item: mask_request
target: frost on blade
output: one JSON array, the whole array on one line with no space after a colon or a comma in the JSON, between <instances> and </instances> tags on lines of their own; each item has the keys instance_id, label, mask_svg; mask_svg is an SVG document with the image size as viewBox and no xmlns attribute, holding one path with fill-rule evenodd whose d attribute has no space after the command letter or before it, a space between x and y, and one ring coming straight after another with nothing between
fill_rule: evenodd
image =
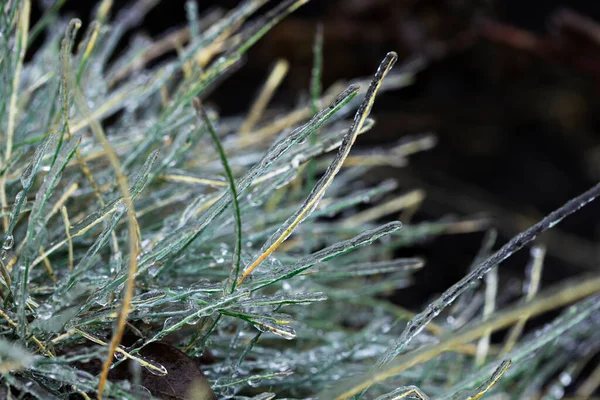
<instances>
[{"instance_id":1,"label":"frost on blade","mask_svg":"<svg viewBox=\"0 0 600 400\"><path fill-rule=\"evenodd\" d=\"M291 265L283 267L279 270L265 272L264 275L257 275L252 281L252 285L258 285L251 289L255 291L279 281L290 278L306 270L312 266L340 255L356 249L362 246L370 244L382 237L390 234L400 229L402 225L398 222L393 222L378 228L363 233L351 239L338 243L314 253L309 256L302 258L295 263Z\"/></svg>"},{"instance_id":2,"label":"frost on blade","mask_svg":"<svg viewBox=\"0 0 600 400\"><path fill-rule=\"evenodd\" d=\"M319 180L300 208L291 216L284 223L265 243L260 250L260 252L252 263L246 267L238 282L240 285L247 276L284 241L288 238L295 228L312 213L338 173L347 157L351 148L370 113L377 92L383 80L397 59L396 53L388 53L380 65L360 107L355 116L353 123L344 138L336 157L325 173Z\"/></svg>"},{"instance_id":3,"label":"frost on blade","mask_svg":"<svg viewBox=\"0 0 600 400\"><path fill-rule=\"evenodd\" d=\"M0 127L12 126L10 151L0 157L0 178L5 188L1 215L8 223L3 242L0 296L2 386L28 398L98 398L98 359L112 365L103 399L136 399L146 396L160 397L161 378L186 378L186 372L151 355L179 354L178 360L188 359L220 399L233 399L313 398L326 388L345 389L342 378L349 377L354 388L365 378L378 380L363 398L475 395L483 392L504 356L514 363L492 389L505 394L510 381L529 395L562 371L574 374L563 353L598 348L593 333L598 330L597 307L588 302L577 303L546 330L524 335L518 325L547 305L537 298L540 267L532 268L525 303L505 312L499 295L496 313L480 318L484 296L472 283L535 236L596 196L593 190L494 255L486 242L468 277L428 314L418 316L387 300L392 292L411 284L413 273L427 264L407 247L438 235L489 229L490 219L465 217L406 223L383 221L407 208L397 182L367 179L377 166L404 167L410 155L436 145L432 133L404 137L384 149L350 150L356 138L378 125L369 113L377 92L400 89L411 83L426 61L409 62L403 69L388 73L396 57L390 52L374 76L321 89L322 74L328 67L327 36L317 35L309 100L300 98L293 110L267 101L246 125L248 113L221 116L209 96L242 65L249 49L285 16L307 1L246 0L230 11L217 7L203 15L200 1L187 1L188 27L179 27L154 38L137 30L157 0L136 0L118 12L117 1L102 0L81 35L81 45L73 46L78 20L68 21L59 13L62 2L43 2L41 19L30 28L28 46L35 37L41 47L19 65L18 42L25 32L17 2L0 2L0 46L12 51L0 52L0 104ZM519 334L501 350L491 345L480 370L473 370L477 339L499 323ZM400 355L400 361L365 376L366 367L387 356L398 338L410 340L410 352ZM578 293L567 292L571 299L595 293L597 280L574 283ZM456 295L465 306L445 319L432 320ZM243 282L236 278L237 266L255 266ZM411 210L418 208L423 192L409 192ZM197 121L191 102L197 96L204 103ZM133 35L123 52L114 52L129 32ZM433 359L414 358L426 351L439 351ZM120 345L114 327L126 329ZM551 366L532 376L544 362ZM107 357L110 342L116 355ZM443 347L450 338L460 343ZM127 262L140 268L123 269ZM410 338L401 332L409 326Z\"/></svg>"},{"instance_id":4,"label":"frost on blade","mask_svg":"<svg viewBox=\"0 0 600 400\"><path fill-rule=\"evenodd\" d=\"M561 207L551 213L536 224L513 238L499 250L484 261L475 269L447 290L436 300L410 321L400 337L395 341L377 363L378 368L388 364L393 358L404 350L413 338L421 332L427 324L445 308L452 304L459 295L469 288L472 283L481 278L494 267L533 240L541 233L551 228L555 222L575 212L600 194L600 183L586 192L566 203Z\"/></svg>"},{"instance_id":5,"label":"frost on blade","mask_svg":"<svg viewBox=\"0 0 600 400\"><path fill-rule=\"evenodd\" d=\"M56 143L58 135L50 133L36 149L34 154L31 158L31 160L23 172L20 177L21 184L23 188L16 197L14 207L10 217L10 221L8 230L8 234L11 234L17 222L21 210L29 192L33 185L35 177L41 166L43 158L52 146L53 147Z\"/></svg>"},{"instance_id":6,"label":"frost on blade","mask_svg":"<svg viewBox=\"0 0 600 400\"><path fill-rule=\"evenodd\" d=\"M4 374L14 371L26 369L32 366L36 360L36 356L33 355L21 346L3 339L0 339L0 370Z\"/></svg>"},{"instance_id":7,"label":"frost on blade","mask_svg":"<svg viewBox=\"0 0 600 400\"><path fill-rule=\"evenodd\" d=\"M407 386L403 387L400 387L386 394L378 397L374 400L395 400L405 398L417 398L421 400L429 400L429 397L424 393L416 386Z\"/></svg>"},{"instance_id":8,"label":"frost on blade","mask_svg":"<svg viewBox=\"0 0 600 400\"><path fill-rule=\"evenodd\" d=\"M256 297L240 302L241 306L256 307L288 304L305 304L327 300L327 297L326 293L315 293L311 294L304 294L282 295L284 294L262 297Z\"/></svg>"},{"instance_id":9,"label":"frost on blade","mask_svg":"<svg viewBox=\"0 0 600 400\"><path fill-rule=\"evenodd\" d=\"M424 260L416 258L412 259L408 258L406 259L397 259L388 261L352 264L341 267L335 266L325 266L319 270L316 277L326 279L340 279L352 277L375 275L387 273L402 272L407 272L416 270L420 268L424 265Z\"/></svg>"}]
</instances>

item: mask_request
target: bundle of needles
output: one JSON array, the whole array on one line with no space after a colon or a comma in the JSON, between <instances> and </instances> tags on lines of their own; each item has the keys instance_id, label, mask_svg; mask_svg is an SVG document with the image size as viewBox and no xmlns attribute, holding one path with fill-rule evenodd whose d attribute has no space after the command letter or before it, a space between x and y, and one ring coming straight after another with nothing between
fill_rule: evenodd
<instances>
[{"instance_id":1,"label":"bundle of needles","mask_svg":"<svg viewBox=\"0 0 600 400\"><path fill-rule=\"evenodd\" d=\"M31 0L0 0L0 189L2 242L0 286L0 396L15 399L274 399L324 399L475 398L492 396L561 398L567 392L589 397L598 387L600 368L589 370L590 361L600 350L600 275L580 277L556 287L540 289L545 247L532 244L537 236L595 198L600 185L569 202L494 252L495 234L490 229L468 274L416 315L386 300L389 293L411 284L411 272L427 266L421 258L397 258L398 250L429 237L462 230L483 230L489 221L472 218L409 224L379 222L406 210L410 215L423 199L421 191L398 194L393 180L369 186L362 177L378 165L402 166L411 153L428 149L436 143L432 134L403 138L394 147L365 153L350 151L358 135L367 134L376 122L368 117L378 92L409 86L423 59L392 70L397 56L388 52L372 77L337 84L322 93L322 31L316 31L312 80L308 100L292 111L274 107L270 100L289 67L284 61L276 64L246 116L223 117L210 107L210 94L242 64L249 48L283 18L309 0L286 0L264 12L266 0L246 0L233 10L200 15L195 0L187 1L188 26L156 42L140 36L124 51L116 51L124 34L135 29L156 0L139 0L110 18L112 1L102 0L85 29L77 18L68 22L58 14L63 1L49 2L41 19L30 26ZM499 295L497 267L504 259L531 243L531 256L521 300L508 305ZM562 310L555 320L536 330L524 329L528 319L557 308ZM506 331L502 344L492 343L489 336L500 329ZM44 33L43 45L26 59L26 52Z\"/></svg>"}]
</instances>

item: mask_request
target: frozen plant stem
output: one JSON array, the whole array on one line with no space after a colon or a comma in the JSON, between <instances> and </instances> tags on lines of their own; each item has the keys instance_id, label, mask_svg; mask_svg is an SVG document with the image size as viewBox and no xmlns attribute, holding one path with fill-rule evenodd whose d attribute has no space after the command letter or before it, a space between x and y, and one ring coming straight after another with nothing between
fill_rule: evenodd
<instances>
[{"instance_id":1,"label":"frozen plant stem","mask_svg":"<svg viewBox=\"0 0 600 400\"><path fill-rule=\"evenodd\" d=\"M12 155L15 126L15 121L17 114L17 104L20 78L27 46L31 5L31 0L24 0L21 5L20 16L18 23L17 42L18 57L16 67L13 75L9 108L8 121L6 135L6 144L4 158L4 164L0 163L0 167L4 165L8 165ZM0 177L0 203L2 208L7 207L6 186L6 177L8 169ZM7 232L9 228L8 216L3 216L4 227L4 231Z\"/></svg>"},{"instance_id":2,"label":"frozen plant stem","mask_svg":"<svg viewBox=\"0 0 600 400\"><path fill-rule=\"evenodd\" d=\"M535 298L540 286L543 264L546 251L545 247L540 245L541 246L534 246L531 250L531 260L526 271L528 276L527 278L526 301L531 301ZM525 314L512 328L509 333L502 350L502 354L508 353L515 345L529 317Z\"/></svg>"},{"instance_id":3,"label":"frozen plant stem","mask_svg":"<svg viewBox=\"0 0 600 400\"><path fill-rule=\"evenodd\" d=\"M562 219L583 207L596 198L600 193L600 183L570 201L569 201L523 232L514 237L500 249L484 261L476 268L459 281L444 292L438 299L433 302L422 312L412 318L398 339L394 342L377 362L376 367L379 368L387 364L405 349L414 337L422 331L424 327L444 309L448 306L475 281L481 278L493 268L530 242L543 232L559 223Z\"/></svg>"},{"instance_id":4,"label":"frozen plant stem","mask_svg":"<svg viewBox=\"0 0 600 400\"><path fill-rule=\"evenodd\" d=\"M391 377L436 357L453 347L475 340L491 332L508 327L520 319L522 315L536 316L551 310L556 309L592 295L600 293L600 276L589 279L581 279L577 281L568 282L555 292L540 296L535 300L499 313L486 321L477 321L469 326L464 330L441 339L438 344L426 346L401 355L392 364L367 373L362 376L354 377L351 381L321 393L323 398L329 398L337 400L343 400L364 392L375 383L382 382ZM588 304L592 304L591 310L584 314L576 312L572 313L573 325L584 319L600 305L597 297L589 299ZM536 347L524 345L528 351L533 351L569 328L569 324L558 331L548 331L549 340L540 343L536 343Z\"/></svg>"},{"instance_id":5,"label":"frozen plant stem","mask_svg":"<svg viewBox=\"0 0 600 400\"><path fill-rule=\"evenodd\" d=\"M305 0L242 0L235 9L200 12L195 0L188 1L188 24L163 37L128 41L124 35L136 34L145 14L161 0L137 0L108 20L113 0L103 0L83 33L78 19L69 22L58 13L65 0L43 2L44 14L28 33L26 17L30 0L0 0L0 75L0 174L2 180L0 229L6 228L0 266L2 307L0 348L1 386L24 398L40 400L69 397L135 400L146 389L159 398L174 385L159 384L161 379L188 378L188 372L152 353L163 339L193 359L210 350L214 361L201 367L216 397L268 400L287 392L295 398L336 399L339 393L358 393L378 381L368 397L386 400L411 397L478 398L493 388L498 395L512 395L513 389L537 390L552 371L569 371L590 361L568 347L576 340L584 348L598 349L599 304L596 297L579 302L534 335L519 335L525 319L600 291L596 276L538 294L542 262L532 263L523 301L507 309L503 296L494 296L493 276L485 272L539 233L596 195L581 198L491 257L494 240L488 240L469 270L475 272L444 301L459 295L448 318L427 322L445 305L411 322L415 335L423 327L430 332L412 341L390 365L368 370L396 339L414 315L384 303L390 291L411 284L412 274L425 263L417 258L395 257L425 237L486 229L490 221L469 214L452 221L421 222L376 224L378 220L405 209L409 215L427 193L416 190L399 197L396 181L375 182L364 178L378 166L404 167L413 153L430 149L436 142L432 135L407 137L392 145L356 154L351 149L357 136L370 131L378 122L368 114L377 93L401 89L413 82L422 61L388 72L397 57L390 52L374 76L335 84L323 93L321 85L325 52L322 26L314 36L314 58L308 99L299 98L297 109L284 109L270 101L288 67L279 62L256 102L244 114L228 116L209 111L210 94L242 64L248 49ZM513 326L516 333L505 355L495 346L477 360L476 341L496 330ZM484 301L477 277L487 278L488 309L484 318L475 318ZM183 388L168 397L205 398ZM119 345L124 329L140 339ZM140 367L123 377L125 363ZM369 91L361 98L356 97L361 86ZM329 386L335 393L318 396ZM159 381L157 391L148 383ZM506 370L510 379L499 379ZM350 375L347 384L338 379Z\"/></svg>"},{"instance_id":6,"label":"frozen plant stem","mask_svg":"<svg viewBox=\"0 0 600 400\"><path fill-rule=\"evenodd\" d=\"M486 287L485 288L485 298L483 316L484 320L488 319L495 311L498 286L498 271L496 266L490 270L485 276ZM491 332L487 332L479 341L477 348L477 352L475 362L476 367L479 367L484 364L489 350L491 336Z\"/></svg>"},{"instance_id":7,"label":"frozen plant stem","mask_svg":"<svg viewBox=\"0 0 600 400\"><path fill-rule=\"evenodd\" d=\"M397 60L397 54L393 52L389 52L380 65L368 89L364 99L355 115L354 120L348 132L345 136L341 146L335 159L323 176L312 191L300 209L291 217L286 222L283 227L276 232L263 247L261 254L245 269L238 282L238 286L242 283L247 276L279 247L290 235L297 226L313 211L339 171L348 155L353 144L357 136L371 111L376 95L385 77Z\"/></svg>"},{"instance_id":8,"label":"frozen plant stem","mask_svg":"<svg viewBox=\"0 0 600 400\"><path fill-rule=\"evenodd\" d=\"M224 150L217 134L203 106L198 98L194 98L193 105L197 113L199 119L206 125L217 150L226 175L229 186L231 192L235 225L235 235L236 237L235 246L232 258L232 276L230 293L234 292L238 279L241 259L242 227L237 191L235 181Z\"/></svg>"},{"instance_id":9,"label":"frozen plant stem","mask_svg":"<svg viewBox=\"0 0 600 400\"><path fill-rule=\"evenodd\" d=\"M110 144L100 124L96 119L92 117L85 98L70 75L67 75L69 85L74 95L75 102L80 110L89 120L90 127L96 139L101 143L116 174L117 178L117 185L123 197L126 209L128 233L129 253L129 263L128 276L117 320L117 325L109 346L108 354L103 366L98 386L98 399L101 400L115 352L122 338L127 320L127 317L131 308L131 300L133 296L135 277L137 270L137 257L139 253L139 248L137 234L138 230L134 207L128 185L128 180L121 167L120 161L116 153Z\"/></svg>"}]
</instances>

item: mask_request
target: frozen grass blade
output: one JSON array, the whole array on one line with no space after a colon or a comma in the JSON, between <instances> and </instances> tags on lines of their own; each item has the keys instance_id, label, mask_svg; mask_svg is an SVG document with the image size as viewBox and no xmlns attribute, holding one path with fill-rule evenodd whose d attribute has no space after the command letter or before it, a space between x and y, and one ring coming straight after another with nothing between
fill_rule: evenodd
<instances>
[{"instance_id":1,"label":"frozen grass blade","mask_svg":"<svg viewBox=\"0 0 600 400\"><path fill-rule=\"evenodd\" d=\"M579 280L562 285L560 289L549 293L540 295L533 301L496 314L487 321L480 321L467 327L460 332L443 339L436 345L426 346L420 349L399 356L391 365L382 367L361 377L354 379L349 383L341 384L336 388L322 393L323 398L329 398L340 400L348 398L365 390L375 383L384 381L392 376L433 358L454 346L472 341L485 335L490 331L495 331L511 325L520 319L522 315L526 314L532 317L551 310L564 306L586 297L600 293L600 278L596 278ZM535 344L524 345L518 350L519 358L521 358L559 336L562 332L583 320L600 307L596 297L592 297L578 307L573 307L569 315L568 322L554 321L561 329L548 330L545 337L539 336L534 340ZM506 356L514 362L517 362L516 350Z\"/></svg>"},{"instance_id":2,"label":"frozen grass blade","mask_svg":"<svg viewBox=\"0 0 600 400\"><path fill-rule=\"evenodd\" d=\"M319 102L322 92L322 87L321 80L323 65L323 52L324 30L322 23L317 25L317 26L313 48L313 67L311 73L311 107L314 114L318 113ZM314 145L317 140L312 139Z\"/></svg>"},{"instance_id":3,"label":"frozen grass blade","mask_svg":"<svg viewBox=\"0 0 600 400\"><path fill-rule=\"evenodd\" d=\"M5 142L6 144L4 155L4 164L8 164L12 156L15 126L17 114L17 101L19 94L19 83L28 41L30 13L31 9L31 0L24 0L21 5L19 20L17 26L17 43L16 45L17 63L13 73L11 93L9 104L8 119ZM0 203L2 207L7 207L6 188L6 171L0 178ZM4 231L7 232L9 228L8 217L3 217L4 225Z\"/></svg>"},{"instance_id":4,"label":"frozen grass blade","mask_svg":"<svg viewBox=\"0 0 600 400\"><path fill-rule=\"evenodd\" d=\"M323 26L320 22L317 26L313 46L313 65L311 73L311 83L310 87L311 97L311 111L313 115L317 113L319 108L319 100L322 94L322 82L323 56L323 43L324 39ZM308 165L307 170L308 177L307 184L308 187L313 187L316 174L316 164L315 160L311 160ZM310 144L314 146L317 142L316 133L312 133L310 140Z\"/></svg>"},{"instance_id":5,"label":"frozen grass blade","mask_svg":"<svg viewBox=\"0 0 600 400\"><path fill-rule=\"evenodd\" d=\"M415 386L409 386L407 387L400 387L387 394L378 397L374 400L397 400L409 397L416 397L422 400L429 400L429 397L418 388Z\"/></svg>"},{"instance_id":6,"label":"frozen grass blade","mask_svg":"<svg viewBox=\"0 0 600 400\"><path fill-rule=\"evenodd\" d=\"M92 131L97 140L101 143L116 174L117 178L117 185L122 195L125 204L128 224L129 260L129 264L127 284L124 292L120 310L117 321L117 328L111 340L107 358L104 363L98 386L98 398L101 399L105 387L109 369L112 363L114 354L124 332L127 316L130 310L130 303L133 293L136 272L137 270L137 257L139 252L137 232L138 232L138 225L136 220L134 208L126 177L121 168L120 160L106 137L103 129L96 119L91 118L90 125ZM69 85L74 94L75 102L82 113L90 119L91 113L85 99L80 91L71 80L69 73Z\"/></svg>"},{"instance_id":7,"label":"frozen grass blade","mask_svg":"<svg viewBox=\"0 0 600 400\"><path fill-rule=\"evenodd\" d=\"M378 166L403 168L411 154L432 148L437 140L430 134L406 137L384 149L349 152L356 137L376 125L368 116L376 92L401 89L415 80L415 72L426 64L420 59L388 74L396 55L388 54L374 78L362 78L322 91L323 27L316 32L309 98L292 111L270 104L269 98L285 74L280 64L253 109L239 116L223 116L198 106L194 98L208 104L211 93L241 65L249 48L305 0L286 0L265 8L266 0L247 0L231 11L214 10L203 16L193 0L187 2L188 25L160 38L134 37L123 52L114 52L127 31L133 33L158 0L137 0L110 21L111 0L102 1L77 48L72 48L80 20L64 21L57 11L63 2L54 2L24 40L24 2L0 0L0 81L0 125L13 131L9 158L3 141L0 169L6 195L0 213L6 229L1 256L1 388L31 399L80 398L140 399L139 378L155 373L169 379L187 374L165 361L145 356L164 339L193 358L212 354L213 361L201 368L217 399L268 399L275 396L334 399L343 390L357 395L373 382L368 399L476 397L490 393L528 395L565 387L556 377L569 373L575 380L589 361L580 351L600 352L594 333L600 329L596 294L600 288L596 276L539 294L541 256L529 265L524 301L508 309L505 305L512 292L494 296L473 284L491 268L560 219L594 197L597 188L564 207L490 256L494 234L488 235L465 281L453 288L447 305L460 295L447 319L430 322L439 310L422 317L388 301L390 293L411 284L413 271L427 267L418 256L398 257L398 252L411 254L410 246L436 236L489 229L494 221L484 216L465 216L416 223L375 225L399 212L408 221L427 193L417 190L398 194L396 182L364 180ZM365 373L366 367L390 355L388 348L417 320L422 331L393 363ZM531 334L522 327L525 319L585 297L542 330ZM477 340L512 325L515 335L505 350L491 343L477 370ZM37 36L41 48L23 60L21 50ZM139 371L119 381L120 372L125 359ZM4 343L24 352L21 363L3 347ZM366 96L356 97L360 85L370 85ZM125 326L129 332L120 345ZM490 314L492 297L497 305ZM513 360L509 370L503 360Z\"/></svg>"},{"instance_id":8,"label":"frozen grass blade","mask_svg":"<svg viewBox=\"0 0 600 400\"><path fill-rule=\"evenodd\" d=\"M492 268L485 276L485 284L486 282L483 316L484 320L490 317L494 312L496 307L496 299L498 292L498 272L497 268ZM475 361L475 365L479 367L484 364L489 350L491 338L491 331L479 339Z\"/></svg>"},{"instance_id":9,"label":"frozen grass blade","mask_svg":"<svg viewBox=\"0 0 600 400\"><path fill-rule=\"evenodd\" d=\"M474 282L481 278L497 265L533 240L540 234L558 224L562 219L583 207L596 198L600 193L600 183L566 203L561 207L548 215L539 222L513 238L499 250L484 261L474 270L446 291L424 311L413 318L400 336L395 342L377 362L378 368L387 364L405 349L413 338L422 331L425 326L445 308L450 304Z\"/></svg>"},{"instance_id":10,"label":"frozen grass blade","mask_svg":"<svg viewBox=\"0 0 600 400\"><path fill-rule=\"evenodd\" d=\"M383 80L397 59L396 53L389 53L382 62L374 78L356 115L352 125L344 139L336 158L325 174L319 181L300 209L291 217L286 221L285 225L276 232L261 249L261 253L244 271L238 282L239 286L249 274L279 247L279 245L288 238L293 231L314 209L339 171L365 121L370 113L373 104L378 90Z\"/></svg>"},{"instance_id":11,"label":"frozen grass blade","mask_svg":"<svg viewBox=\"0 0 600 400\"><path fill-rule=\"evenodd\" d=\"M541 279L542 271L546 250L544 246L534 246L531 250L531 260L526 271L527 275L526 290L526 301L530 301L534 299L539 290ZM522 332L529 317L525 315L513 326L508 335L502 350L503 354L511 351Z\"/></svg>"},{"instance_id":12,"label":"frozen grass blade","mask_svg":"<svg viewBox=\"0 0 600 400\"><path fill-rule=\"evenodd\" d=\"M476 400L480 398L493 388L506 372L512 363L510 360L504 360L498 368L490 378L490 379L483 383L478 387L472 391L468 393L462 393L458 394L453 397L455 399L464 399L464 398Z\"/></svg>"},{"instance_id":13,"label":"frozen grass blade","mask_svg":"<svg viewBox=\"0 0 600 400\"><path fill-rule=\"evenodd\" d=\"M230 293L234 292L239 274L241 259L242 235L242 225L236 186L225 152L209 118L199 99L195 98L193 104L199 116L199 118L206 125L217 150L220 158L223 165L231 193L235 223L235 233L236 239L232 262L232 276Z\"/></svg>"},{"instance_id":14,"label":"frozen grass blade","mask_svg":"<svg viewBox=\"0 0 600 400\"><path fill-rule=\"evenodd\" d=\"M250 290L255 291L279 281L293 277L313 266L319 263L324 262L368 244L372 243L378 239L393 233L401 228L402 224L398 222L392 222L377 228L366 231L353 238L340 242L316 252L308 256L301 258L291 266L280 271L270 271L266 273L264 277L258 277L252 282L259 285Z\"/></svg>"}]
</instances>

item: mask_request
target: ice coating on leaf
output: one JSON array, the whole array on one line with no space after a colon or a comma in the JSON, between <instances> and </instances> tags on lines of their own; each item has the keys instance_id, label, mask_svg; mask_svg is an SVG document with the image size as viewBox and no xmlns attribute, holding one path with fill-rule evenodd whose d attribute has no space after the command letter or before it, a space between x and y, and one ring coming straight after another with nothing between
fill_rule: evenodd
<instances>
[{"instance_id":1,"label":"ice coating on leaf","mask_svg":"<svg viewBox=\"0 0 600 400\"><path fill-rule=\"evenodd\" d=\"M5 363L4 382L23 395L45 399L63 396L97 397L98 372L87 366L106 359L107 345L122 299L119 295L127 279L125 248L129 236L139 241L140 253L133 255L140 264L126 327L135 338L118 348L113 364L134 363L142 375L165 372L161 363L144 356L144 349L171 341L173 350L210 361L201 370L219 398L267 399L284 392L292 398L310 398L348 375L357 382L367 366L373 364L399 336L413 313L385 300L390 293L411 284L411 273L425 264L407 246L450 232L461 223L483 230L488 225L470 217L404 224L343 224L359 212L376 207L397 192L396 182L364 180L377 163L400 168L414 152L429 149L436 142L430 134L404 137L387 149L353 152L349 163L332 153L346 154L355 137L368 132L377 122L367 116L376 90L395 90L411 84L424 59L384 76L395 57L388 55L376 77L353 80L349 87L317 88L329 55L317 39L315 66L310 100L300 99L292 110L268 103L251 133L239 133L247 115L223 116L210 106L210 94L241 65L248 49L281 19L306 1L290 0L265 7L266 0L244 1L231 11L216 8L203 15L191 0L187 4L189 29L176 27L159 38L138 33L136 29L157 0L138 0L119 13L110 9L111 1L102 1L82 35L81 46L72 46L77 21L61 20L58 3L46 4L41 19L30 28L28 45L37 37L42 47L28 58L16 80L18 40L14 33L24 31L19 7L5 7L0 16L0 45L9 50L0 59L0 79L18 84L12 155L0 163L0 178L6 177L6 203L1 211L10 223L3 242L2 323L5 337L28 352L27 365ZM507 355L521 361L506 371L514 379L529 382L528 391L542 386L526 372L528 365L546 363L541 347L552 357L552 369L576 379L560 352L593 351L595 343L590 338L600 325L595 313L577 304L570 320L519 340ZM492 360L468 380L462 376L472 363L472 348L465 345L384 379L366 394L370 397L403 395L394 389L415 385L434 398L445 394L438 386L471 392L494 376L499 361ZM476 325L481 294L469 285L463 298L471 308L449 315L456 321L430 321L408 346L412 353L443 340L443 333ZM128 236L122 216L127 210L104 147L88 133L96 122L104 125L110 145L123 166L136 207L134 235ZM271 237L289 235L232 294L231 257L250 266ZM195 122L191 99L197 96L207 104L206 113L231 169L225 174L204 123ZM111 378L103 397L134 400L153 391ZM229 183L235 184L242 229L236 233L232 192ZM128 30L134 35L121 53L114 52ZM0 85L0 99L10 98L13 84ZM71 104L80 93L89 114ZM299 210L307 211L296 223L285 222ZM7 109L0 107L0 125L7 126ZM573 202L574 209L594 198L594 194ZM185 371L176 369L168 375L185 377ZM565 215L553 215L549 228ZM357 96L359 86L372 89ZM354 123L347 119L359 109ZM507 391L501 378L498 390ZM325 177L309 195L319 177ZM63 39L62 61L58 50Z\"/></svg>"},{"instance_id":2,"label":"ice coating on leaf","mask_svg":"<svg viewBox=\"0 0 600 400\"><path fill-rule=\"evenodd\" d=\"M414 386L404 386L395 389L387 394L378 397L374 400L394 400L407 397L407 396L415 398L417 395L419 399L423 400L427 400L430 398L426 394L421 391L418 387Z\"/></svg>"},{"instance_id":3,"label":"ice coating on leaf","mask_svg":"<svg viewBox=\"0 0 600 400\"><path fill-rule=\"evenodd\" d=\"M573 213L600 194L600 183L579 196L569 201L534 225L516 236L495 253L489 257L463 278L444 292L439 298L428 305L425 310L418 314L410 321L400 337L393 343L385 354L377 362L378 367L384 366L405 349L412 339L423 330L425 326L445 308L452 304L457 297L462 293L475 281L480 279L494 267L533 240L541 233L552 227L555 221Z\"/></svg>"},{"instance_id":4,"label":"ice coating on leaf","mask_svg":"<svg viewBox=\"0 0 600 400\"><path fill-rule=\"evenodd\" d=\"M327 296L326 293L307 293L305 294L283 295L277 295L265 297L254 297L254 298L242 301L240 304L244 306L252 306L256 307L270 305L293 304L301 304L327 300Z\"/></svg>"},{"instance_id":5,"label":"ice coating on leaf","mask_svg":"<svg viewBox=\"0 0 600 400\"><path fill-rule=\"evenodd\" d=\"M351 239L338 243L314 253L309 256L300 259L295 264L282 267L281 270L269 271L263 276L258 276L252 283L259 285L252 288L253 292L261 288L282 280L290 278L318 263L329 260L335 257L371 243L380 238L398 230L403 226L400 222L392 222L380 227L367 231Z\"/></svg>"}]
</instances>

